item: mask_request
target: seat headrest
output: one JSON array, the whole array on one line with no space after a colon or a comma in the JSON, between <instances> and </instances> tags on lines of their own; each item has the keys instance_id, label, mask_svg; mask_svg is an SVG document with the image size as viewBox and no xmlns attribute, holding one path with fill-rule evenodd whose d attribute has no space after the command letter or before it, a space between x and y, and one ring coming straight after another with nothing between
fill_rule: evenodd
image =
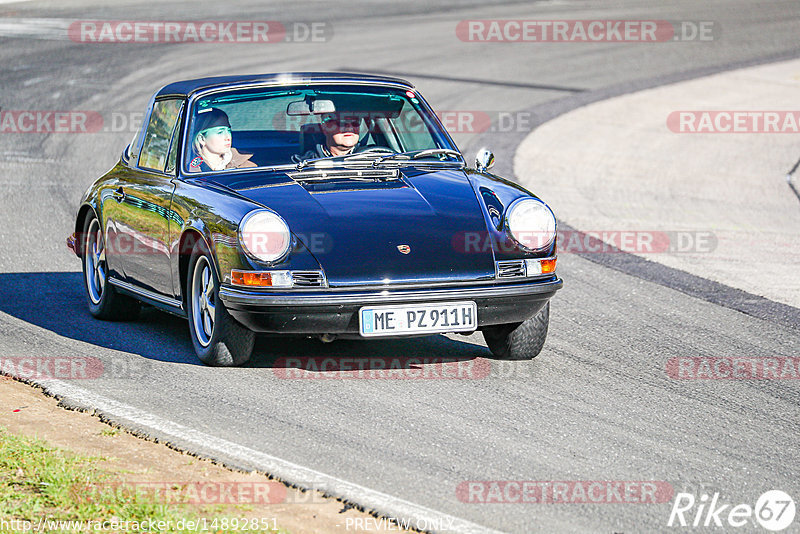
<instances>
[{"instance_id":1,"label":"seat headrest","mask_svg":"<svg viewBox=\"0 0 800 534\"><path fill-rule=\"evenodd\" d=\"M325 140L324 134L319 123L309 123L301 126L299 135L300 155L304 154L310 150L315 150L317 144L324 144Z\"/></svg>"}]
</instances>

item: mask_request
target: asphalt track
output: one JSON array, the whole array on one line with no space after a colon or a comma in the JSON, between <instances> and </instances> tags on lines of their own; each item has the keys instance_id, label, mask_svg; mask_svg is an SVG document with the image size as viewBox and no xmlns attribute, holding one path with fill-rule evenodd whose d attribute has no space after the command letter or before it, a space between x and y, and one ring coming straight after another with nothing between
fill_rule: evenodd
<instances>
[{"instance_id":1,"label":"asphalt track","mask_svg":"<svg viewBox=\"0 0 800 534\"><path fill-rule=\"evenodd\" d=\"M64 246L80 196L92 180L113 164L133 132L122 123L141 111L153 90L171 80L215 74L301 70L356 70L392 73L410 78L438 110L479 110L491 115L535 109L534 124L575 106L611 95L729 68L800 55L796 32L800 7L795 1L567 2L348 3L340 7L320 2L265 6L261 3L33 1L0 5L1 110L88 110L100 112L111 131L89 134L1 134L0 141L2 248L0 252L0 356L92 356L111 371L99 379L49 384L74 404L94 409L149 436L247 468L268 471L301 485L313 485L387 514L459 520L459 531L490 529L512 532L666 532L672 501L659 504L470 504L459 501L455 489L464 481L509 480L550 481L662 481L695 494L719 491L722 502L753 504L765 490L780 489L799 499L800 382L793 380L675 380L665 371L671 357L798 357L800 333L791 321L748 315L707 298L672 289L668 279L655 280L571 254L558 260L565 287L553 301L549 341L535 362L508 363L491 360L480 335L369 342L260 339L251 365L240 369L207 369L194 359L185 322L151 310L135 323L105 323L92 320L85 306L77 263ZM714 21L719 32L712 42L507 44L461 42L454 33L458 20L520 18ZM330 39L324 43L238 44L80 44L67 39L65 29L72 20L262 20L326 22ZM448 357L491 369L489 376L473 380L288 380L281 377L280 358L292 356L381 357ZM509 172L514 149L528 126L509 132L456 132L456 141L468 155L487 142L497 151L499 171ZM753 521L737 531L763 531Z\"/></svg>"}]
</instances>

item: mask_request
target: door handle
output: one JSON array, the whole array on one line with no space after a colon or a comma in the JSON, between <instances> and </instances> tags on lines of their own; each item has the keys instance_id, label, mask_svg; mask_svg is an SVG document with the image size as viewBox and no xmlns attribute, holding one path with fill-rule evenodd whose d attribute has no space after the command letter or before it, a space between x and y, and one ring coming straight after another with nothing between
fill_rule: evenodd
<instances>
[{"instance_id":1,"label":"door handle","mask_svg":"<svg viewBox=\"0 0 800 534\"><path fill-rule=\"evenodd\" d=\"M121 203L125 198L125 194L123 191L122 187L119 187L118 189L113 192L112 193L112 197L119 203Z\"/></svg>"}]
</instances>

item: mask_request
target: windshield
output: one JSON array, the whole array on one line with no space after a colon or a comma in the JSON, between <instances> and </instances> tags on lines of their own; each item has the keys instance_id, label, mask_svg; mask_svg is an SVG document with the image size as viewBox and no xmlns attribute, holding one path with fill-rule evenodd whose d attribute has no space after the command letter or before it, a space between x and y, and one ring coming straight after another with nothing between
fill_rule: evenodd
<instances>
[{"instance_id":1,"label":"windshield","mask_svg":"<svg viewBox=\"0 0 800 534\"><path fill-rule=\"evenodd\" d=\"M323 158L339 159L355 165L359 162L409 161L413 158L386 158L394 154L421 153L413 162L461 161L452 151L457 151L437 119L421 101L415 92L391 88L332 85L232 90L198 98L193 106L184 156L184 170L189 173L220 171L253 167L270 167L288 165L303 167L311 161Z\"/></svg>"}]
</instances>

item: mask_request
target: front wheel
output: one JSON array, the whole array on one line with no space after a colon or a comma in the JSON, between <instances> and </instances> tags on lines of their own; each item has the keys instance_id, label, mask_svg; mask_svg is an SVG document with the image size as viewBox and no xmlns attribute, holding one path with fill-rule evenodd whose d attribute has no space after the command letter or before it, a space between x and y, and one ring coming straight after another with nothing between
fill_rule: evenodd
<instances>
[{"instance_id":1,"label":"front wheel","mask_svg":"<svg viewBox=\"0 0 800 534\"><path fill-rule=\"evenodd\" d=\"M254 332L242 326L231 317L218 295L219 286L210 254L200 241L195 246L191 257L186 284L187 308L191 338L197 355L203 363L213 366L236 366L244 364L250 359L255 339Z\"/></svg>"},{"instance_id":2,"label":"front wheel","mask_svg":"<svg viewBox=\"0 0 800 534\"><path fill-rule=\"evenodd\" d=\"M548 302L537 314L521 323L490 326L483 329L484 338L489 348L496 358L508 360L528 360L537 356L541 351L546 340L549 323L549 315L550 303Z\"/></svg>"}]
</instances>

